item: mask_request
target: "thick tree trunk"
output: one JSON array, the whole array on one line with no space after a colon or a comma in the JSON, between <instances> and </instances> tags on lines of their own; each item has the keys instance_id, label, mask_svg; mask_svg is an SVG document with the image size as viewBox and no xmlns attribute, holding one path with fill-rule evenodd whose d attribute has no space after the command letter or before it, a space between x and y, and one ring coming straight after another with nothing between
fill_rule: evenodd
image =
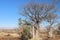
<instances>
[{"instance_id":1,"label":"thick tree trunk","mask_svg":"<svg viewBox=\"0 0 60 40\"><path fill-rule=\"evenodd\" d=\"M53 37L53 32L52 25L50 25L47 33L49 34L47 34L48 36L47 40L50 40L48 39Z\"/></svg>"},{"instance_id":2,"label":"thick tree trunk","mask_svg":"<svg viewBox=\"0 0 60 40\"><path fill-rule=\"evenodd\" d=\"M33 40L34 40L35 36L35 34L34 23L32 23L33 30L32 28L33 32Z\"/></svg>"},{"instance_id":3,"label":"thick tree trunk","mask_svg":"<svg viewBox=\"0 0 60 40\"><path fill-rule=\"evenodd\" d=\"M39 23L37 23L36 28L37 26L36 35L36 39L39 40L40 36L38 35L40 34L39 31Z\"/></svg>"}]
</instances>

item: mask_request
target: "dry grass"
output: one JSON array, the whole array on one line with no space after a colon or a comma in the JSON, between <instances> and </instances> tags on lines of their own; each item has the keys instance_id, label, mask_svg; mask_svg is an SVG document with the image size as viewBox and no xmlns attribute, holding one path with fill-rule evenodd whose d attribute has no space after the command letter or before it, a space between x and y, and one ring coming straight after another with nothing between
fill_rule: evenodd
<instances>
[{"instance_id":1,"label":"dry grass","mask_svg":"<svg viewBox=\"0 0 60 40\"><path fill-rule=\"evenodd\" d=\"M2 38L0 38L0 40L21 40L18 38L14 38L10 37L12 38L6 37Z\"/></svg>"},{"instance_id":2,"label":"dry grass","mask_svg":"<svg viewBox=\"0 0 60 40\"><path fill-rule=\"evenodd\" d=\"M18 33L11 33L9 34L11 35L7 35L10 33L5 32L0 32L0 40L20 40L20 39L17 34ZM60 40L60 36L58 35L53 36L53 38L49 38L47 37L47 33L46 32L41 32L39 35L41 36L37 37L37 36L33 39L34 38L30 39L28 40Z\"/></svg>"},{"instance_id":3,"label":"dry grass","mask_svg":"<svg viewBox=\"0 0 60 40\"><path fill-rule=\"evenodd\" d=\"M9 33L11 34L2 32L1 34L0 32L0 40L20 40L17 33Z\"/></svg>"},{"instance_id":4,"label":"dry grass","mask_svg":"<svg viewBox=\"0 0 60 40\"><path fill-rule=\"evenodd\" d=\"M52 38L47 39L47 37L43 38L39 37L41 38L36 38L32 39L34 38L30 39L31 40L60 40L60 36L58 35ZM0 37L0 40L20 40L19 37L15 37L7 36L3 36L5 37Z\"/></svg>"}]
</instances>

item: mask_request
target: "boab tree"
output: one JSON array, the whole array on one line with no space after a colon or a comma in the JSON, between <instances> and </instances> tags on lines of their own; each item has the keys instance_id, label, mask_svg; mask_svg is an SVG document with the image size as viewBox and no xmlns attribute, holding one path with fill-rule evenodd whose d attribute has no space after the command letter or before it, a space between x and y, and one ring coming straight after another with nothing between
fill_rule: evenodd
<instances>
[{"instance_id":1,"label":"boab tree","mask_svg":"<svg viewBox=\"0 0 60 40\"><path fill-rule=\"evenodd\" d=\"M39 26L42 21L45 21L47 19L49 20L54 18L50 18L53 17L54 15L50 17L49 17L52 14L57 11L55 10L55 5L52 4L51 5L48 5L48 4L38 4L38 3L34 3L32 4L32 3L27 4L26 6L24 7L24 12L22 14L24 17L26 17L27 19L30 20L30 23L32 20L33 24L35 24L33 27L34 28L35 25L36 25L36 30L38 30L37 32L39 31L40 26ZM32 24L32 23L31 24ZM34 30L34 29L33 30Z\"/></svg>"},{"instance_id":2,"label":"boab tree","mask_svg":"<svg viewBox=\"0 0 60 40\"><path fill-rule=\"evenodd\" d=\"M53 25L57 22L57 18L58 18L56 14L54 14L50 13L50 15L49 13L46 20L49 24L49 25L47 29L47 34L48 36L47 40L48 40L48 39L53 37L53 32L54 30Z\"/></svg>"}]
</instances>

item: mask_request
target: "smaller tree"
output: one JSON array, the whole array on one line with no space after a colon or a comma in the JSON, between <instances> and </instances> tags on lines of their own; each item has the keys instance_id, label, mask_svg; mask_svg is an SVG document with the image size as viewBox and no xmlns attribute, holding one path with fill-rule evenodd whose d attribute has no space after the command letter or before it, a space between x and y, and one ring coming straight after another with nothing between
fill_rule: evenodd
<instances>
[{"instance_id":1,"label":"smaller tree","mask_svg":"<svg viewBox=\"0 0 60 40\"><path fill-rule=\"evenodd\" d=\"M60 35L60 23L58 23L57 26L58 26L57 29L57 34Z\"/></svg>"},{"instance_id":2,"label":"smaller tree","mask_svg":"<svg viewBox=\"0 0 60 40\"><path fill-rule=\"evenodd\" d=\"M23 40L27 40L31 38L32 37L30 31L30 26L31 26L30 22L26 21L28 20L22 20L20 17L19 21L19 25L18 34L20 35L20 39Z\"/></svg>"}]
</instances>

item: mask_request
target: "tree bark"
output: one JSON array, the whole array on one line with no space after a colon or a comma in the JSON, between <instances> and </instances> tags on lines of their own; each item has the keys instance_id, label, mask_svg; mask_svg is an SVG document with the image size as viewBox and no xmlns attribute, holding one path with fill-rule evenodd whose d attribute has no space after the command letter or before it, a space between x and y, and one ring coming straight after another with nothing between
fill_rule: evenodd
<instances>
[{"instance_id":1,"label":"tree bark","mask_svg":"<svg viewBox=\"0 0 60 40\"><path fill-rule=\"evenodd\" d=\"M38 35L40 34L39 31L39 23L37 23L36 28L37 26L36 33L36 39L39 40L40 36Z\"/></svg>"},{"instance_id":2,"label":"tree bark","mask_svg":"<svg viewBox=\"0 0 60 40\"><path fill-rule=\"evenodd\" d=\"M34 27L34 23L32 23L33 31L33 40L34 40L35 36L35 32L34 29L35 31Z\"/></svg>"}]
</instances>

